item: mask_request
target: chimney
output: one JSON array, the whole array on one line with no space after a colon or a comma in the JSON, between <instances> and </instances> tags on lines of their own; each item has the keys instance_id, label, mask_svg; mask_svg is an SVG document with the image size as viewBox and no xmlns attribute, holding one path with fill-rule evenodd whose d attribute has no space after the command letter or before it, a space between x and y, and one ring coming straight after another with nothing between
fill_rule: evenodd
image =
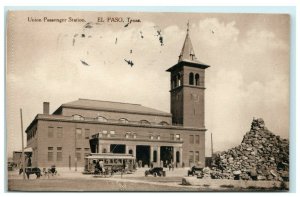
<instances>
[{"instance_id":1,"label":"chimney","mask_svg":"<svg viewBox=\"0 0 300 197\"><path fill-rule=\"evenodd\" d=\"M47 114L48 116L50 109L49 110L50 107L50 103L48 102L43 102L43 114Z\"/></svg>"}]
</instances>

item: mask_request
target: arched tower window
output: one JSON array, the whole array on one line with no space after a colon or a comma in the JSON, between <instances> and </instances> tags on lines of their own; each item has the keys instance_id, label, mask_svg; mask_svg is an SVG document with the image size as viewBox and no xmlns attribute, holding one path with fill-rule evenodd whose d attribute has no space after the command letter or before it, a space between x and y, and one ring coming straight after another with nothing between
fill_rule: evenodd
<instances>
[{"instance_id":1,"label":"arched tower window","mask_svg":"<svg viewBox=\"0 0 300 197\"><path fill-rule=\"evenodd\" d=\"M174 87L175 89L177 86L177 80L176 76L173 76L172 79Z\"/></svg>"},{"instance_id":2,"label":"arched tower window","mask_svg":"<svg viewBox=\"0 0 300 197\"><path fill-rule=\"evenodd\" d=\"M194 85L194 73L191 72L189 75L189 85Z\"/></svg>"},{"instance_id":3,"label":"arched tower window","mask_svg":"<svg viewBox=\"0 0 300 197\"><path fill-rule=\"evenodd\" d=\"M199 78L199 74L197 73L195 76L195 82L196 86L199 86L200 84Z\"/></svg>"},{"instance_id":4,"label":"arched tower window","mask_svg":"<svg viewBox=\"0 0 300 197\"><path fill-rule=\"evenodd\" d=\"M178 86L181 86L181 77L180 73L177 74Z\"/></svg>"}]
</instances>

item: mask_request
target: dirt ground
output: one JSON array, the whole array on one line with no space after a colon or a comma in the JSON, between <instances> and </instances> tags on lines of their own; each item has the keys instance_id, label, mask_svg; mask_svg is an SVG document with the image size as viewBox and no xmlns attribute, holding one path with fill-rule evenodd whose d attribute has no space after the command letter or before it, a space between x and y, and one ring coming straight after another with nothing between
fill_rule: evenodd
<instances>
[{"instance_id":1,"label":"dirt ground","mask_svg":"<svg viewBox=\"0 0 300 197\"><path fill-rule=\"evenodd\" d=\"M123 175L117 174L110 177L100 177L96 178L91 175L84 175L80 172L69 171L59 172L59 174L55 176L43 176L37 180L35 175L31 175L30 180L23 180L23 175L18 175L18 171L12 171L8 173L7 191L12 191L55 191L171 191L194 192L222 192L226 191L231 192L250 192L257 191L266 192L275 191L277 192L282 190L271 188L266 189L258 188L250 188L242 189L238 187L226 187L226 180L224 180L223 187L214 187L211 180L203 180L203 184L199 185L182 185L182 178L186 176L187 169L180 168L173 171L167 171L167 177L155 177L151 176L145 177L144 172L147 169L139 169L133 174L129 174Z\"/></svg>"}]
</instances>

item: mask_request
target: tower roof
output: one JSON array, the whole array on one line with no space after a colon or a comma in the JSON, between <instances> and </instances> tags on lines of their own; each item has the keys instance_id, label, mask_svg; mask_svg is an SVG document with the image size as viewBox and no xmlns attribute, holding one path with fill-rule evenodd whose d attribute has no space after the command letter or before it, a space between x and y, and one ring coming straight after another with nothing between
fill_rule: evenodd
<instances>
[{"instance_id":1,"label":"tower roof","mask_svg":"<svg viewBox=\"0 0 300 197\"><path fill-rule=\"evenodd\" d=\"M178 64L175 65L167 70L167 71L171 71L175 68L181 65L184 62L186 66L187 65L194 67L205 68L209 67L209 65L199 61L196 56L194 51L189 33L189 22L187 25L187 31L183 46L178 60Z\"/></svg>"},{"instance_id":2,"label":"tower roof","mask_svg":"<svg viewBox=\"0 0 300 197\"><path fill-rule=\"evenodd\" d=\"M189 34L189 29L187 29L187 33L185 39L181 52L179 56L179 58L178 62L186 60L191 61L196 61L197 59L195 55L195 54L192 44Z\"/></svg>"}]
</instances>

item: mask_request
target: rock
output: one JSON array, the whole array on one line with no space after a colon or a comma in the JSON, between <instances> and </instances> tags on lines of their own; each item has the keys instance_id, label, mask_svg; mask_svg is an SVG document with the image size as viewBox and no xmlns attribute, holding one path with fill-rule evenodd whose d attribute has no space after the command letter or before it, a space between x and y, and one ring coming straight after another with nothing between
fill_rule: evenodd
<instances>
[{"instance_id":1,"label":"rock","mask_svg":"<svg viewBox=\"0 0 300 197\"><path fill-rule=\"evenodd\" d=\"M257 179L264 180L288 180L289 158L289 143L287 139L283 139L275 135L266 128L264 120L260 118L256 119L254 118L252 122L250 131L246 132L240 145L230 149L228 151L224 151L217 155L213 160L217 167L215 170L210 173L213 178L232 179L238 171L241 173L241 179L246 180L250 179L249 175L254 176L258 175ZM256 173L251 172L254 168ZM222 174L222 169L224 170Z\"/></svg>"}]
</instances>

